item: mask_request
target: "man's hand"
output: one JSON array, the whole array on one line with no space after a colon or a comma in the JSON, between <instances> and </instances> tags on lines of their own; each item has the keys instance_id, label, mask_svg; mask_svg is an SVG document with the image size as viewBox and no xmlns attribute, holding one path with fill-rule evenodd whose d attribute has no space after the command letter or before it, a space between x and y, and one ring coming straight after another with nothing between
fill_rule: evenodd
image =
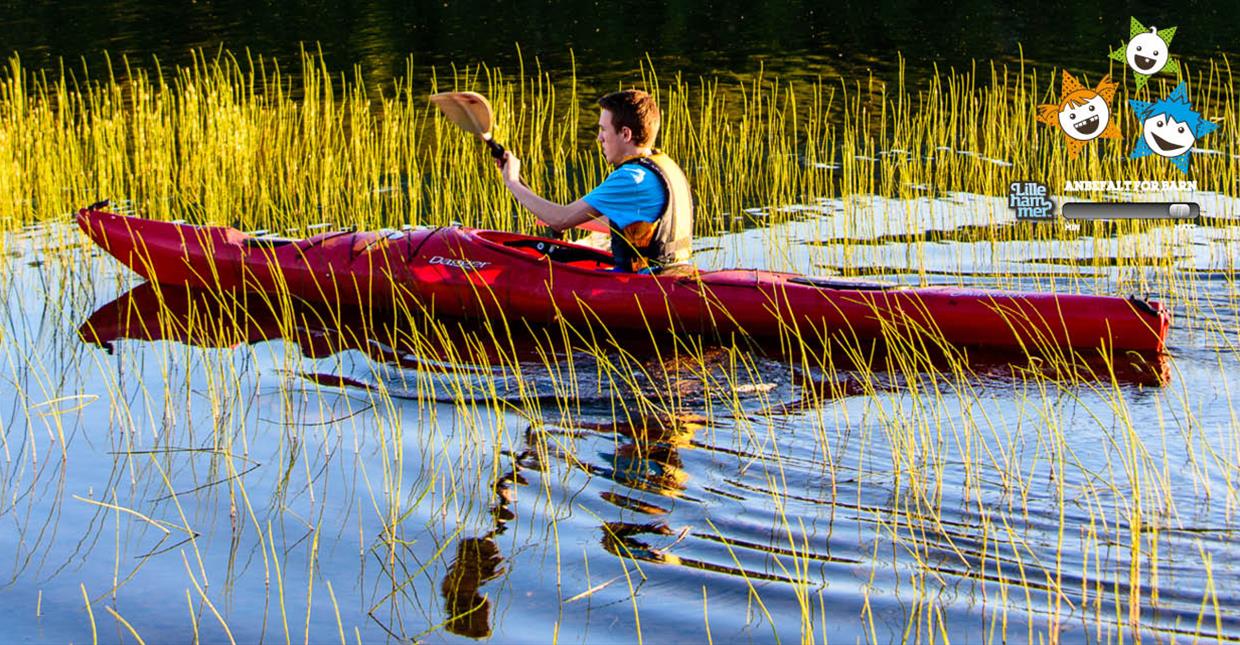
<instances>
[{"instance_id":1,"label":"man's hand","mask_svg":"<svg viewBox=\"0 0 1240 645\"><path fill-rule=\"evenodd\" d=\"M509 185L520 184L520 173L521 161L510 151L506 151L502 158L495 161L501 173L501 176L504 182Z\"/></svg>"}]
</instances>

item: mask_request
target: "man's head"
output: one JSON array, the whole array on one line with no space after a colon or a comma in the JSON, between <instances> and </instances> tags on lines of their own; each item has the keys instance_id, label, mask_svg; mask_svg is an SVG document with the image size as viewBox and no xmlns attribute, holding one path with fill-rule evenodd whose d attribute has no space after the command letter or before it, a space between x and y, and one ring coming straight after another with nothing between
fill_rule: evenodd
<instances>
[{"instance_id":1,"label":"man's head","mask_svg":"<svg viewBox=\"0 0 1240 645\"><path fill-rule=\"evenodd\" d=\"M597 101L601 108L598 141L602 144L604 155L609 162L615 164L645 148L653 147L660 125L660 111L653 98L645 92L638 90L625 90L605 95Z\"/></svg>"}]
</instances>

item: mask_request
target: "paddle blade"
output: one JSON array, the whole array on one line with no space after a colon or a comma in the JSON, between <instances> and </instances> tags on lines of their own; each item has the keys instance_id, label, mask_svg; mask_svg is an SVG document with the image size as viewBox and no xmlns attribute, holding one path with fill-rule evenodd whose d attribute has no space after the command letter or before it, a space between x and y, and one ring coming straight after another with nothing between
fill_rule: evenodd
<instances>
[{"instance_id":1,"label":"paddle blade","mask_svg":"<svg viewBox=\"0 0 1240 645\"><path fill-rule=\"evenodd\" d=\"M439 108L448 119L465 131L479 136L485 140L489 140L493 119L492 109L487 99L480 94L473 92L446 92L430 95L430 100Z\"/></svg>"}]
</instances>

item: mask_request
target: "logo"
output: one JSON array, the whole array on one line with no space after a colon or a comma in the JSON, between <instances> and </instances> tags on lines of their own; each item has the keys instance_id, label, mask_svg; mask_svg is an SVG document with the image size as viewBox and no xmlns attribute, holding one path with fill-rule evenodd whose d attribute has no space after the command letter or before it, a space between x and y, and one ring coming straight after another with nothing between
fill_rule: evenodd
<instances>
[{"instance_id":1,"label":"logo","mask_svg":"<svg viewBox=\"0 0 1240 645\"><path fill-rule=\"evenodd\" d=\"M1167 158L1186 175L1189 171L1191 151L1198 140L1218 128L1217 124L1203 119L1199 113L1193 110L1187 96L1187 86L1181 82L1167 97L1152 103L1130 99L1129 102L1142 126L1142 136L1128 158L1135 159L1153 154Z\"/></svg>"},{"instance_id":2,"label":"logo","mask_svg":"<svg viewBox=\"0 0 1240 645\"><path fill-rule=\"evenodd\" d=\"M1049 220L1055 217L1054 213L1055 203L1049 199L1047 186L1038 182L1028 181L1020 181L1009 184L1008 208L1015 210L1017 220Z\"/></svg>"},{"instance_id":3,"label":"logo","mask_svg":"<svg viewBox=\"0 0 1240 645\"><path fill-rule=\"evenodd\" d=\"M1110 52L1109 58L1119 62L1126 62L1134 74L1136 91L1141 90L1152 75L1162 72L1179 74L1180 70L1178 61L1171 58L1169 48L1176 31L1176 26L1160 30L1155 27L1146 28L1134 17L1130 17L1130 39L1126 45Z\"/></svg>"},{"instance_id":4,"label":"logo","mask_svg":"<svg viewBox=\"0 0 1240 645\"><path fill-rule=\"evenodd\" d=\"M647 172L639 166L631 166L627 169L630 174L634 184L641 184L646 178Z\"/></svg>"},{"instance_id":5,"label":"logo","mask_svg":"<svg viewBox=\"0 0 1240 645\"><path fill-rule=\"evenodd\" d=\"M479 270L493 263L486 261L478 261L474 260L446 258L441 256L434 255L427 262L432 265L441 265L451 267L462 270Z\"/></svg>"},{"instance_id":6,"label":"logo","mask_svg":"<svg viewBox=\"0 0 1240 645\"><path fill-rule=\"evenodd\" d=\"M1067 146L1070 158L1076 158L1086 143L1098 138L1112 138L1117 139L1121 137L1117 121L1113 116L1110 104L1118 85L1108 76L1104 77L1093 90L1084 86L1065 70L1062 76L1061 98L1059 103L1043 104L1038 107L1037 121L1052 126L1058 125L1067 138Z\"/></svg>"}]
</instances>

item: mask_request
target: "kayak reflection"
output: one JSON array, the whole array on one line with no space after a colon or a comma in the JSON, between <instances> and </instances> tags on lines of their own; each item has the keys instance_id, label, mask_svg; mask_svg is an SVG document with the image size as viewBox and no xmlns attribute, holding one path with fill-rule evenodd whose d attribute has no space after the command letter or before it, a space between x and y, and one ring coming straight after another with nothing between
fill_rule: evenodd
<instances>
[{"instance_id":1,"label":"kayak reflection","mask_svg":"<svg viewBox=\"0 0 1240 645\"><path fill-rule=\"evenodd\" d=\"M589 361L601 352L622 352L643 379L624 386L639 386L659 396L690 402L711 396L710 382L738 388L733 381L709 378L733 368L737 353L759 362L761 382L738 386L759 392L776 385L800 395L793 400L775 404L772 410L801 408L832 399L903 388L901 381L920 372L938 371L1001 381L1035 376L1055 381L1097 381L1131 385L1164 386L1170 379L1170 363L1167 354L1129 351L1106 354L1097 350L1033 356L975 349L960 349L897 338L891 341L862 341L849 346L770 345L739 334L723 338L697 336L601 335L593 331L550 326L492 326L484 322L441 321L426 315L345 305L330 306L270 299L258 294L206 291L143 283L96 310L77 330L83 340L111 351L119 340L170 340L201 347L220 348L280 339L295 343L306 358L322 358L347 350L358 350L373 360L406 368L444 367L440 361L489 366L517 362L544 364L581 351ZM535 396L534 403L558 404L560 396ZM342 378L329 375L302 374L312 380ZM340 385L366 385L341 379Z\"/></svg>"},{"instance_id":2,"label":"kayak reflection","mask_svg":"<svg viewBox=\"0 0 1240 645\"><path fill-rule=\"evenodd\" d=\"M211 291L144 282L99 308L77 328L82 340L113 353L120 340L171 341L198 347L230 347L274 340L292 341L306 358L322 358L350 350L361 352L371 360L407 368L433 367L429 362L468 359L488 366L506 359L538 360L540 339L527 330L501 330L510 333L506 346L478 339L493 339L497 331L486 325L438 324L431 317L388 309L369 309L358 306L309 304L304 301L270 299L260 294ZM305 372L304 377L314 380L332 377ZM366 386L343 379L339 385ZM471 350L467 355L457 349L466 346Z\"/></svg>"}]
</instances>

